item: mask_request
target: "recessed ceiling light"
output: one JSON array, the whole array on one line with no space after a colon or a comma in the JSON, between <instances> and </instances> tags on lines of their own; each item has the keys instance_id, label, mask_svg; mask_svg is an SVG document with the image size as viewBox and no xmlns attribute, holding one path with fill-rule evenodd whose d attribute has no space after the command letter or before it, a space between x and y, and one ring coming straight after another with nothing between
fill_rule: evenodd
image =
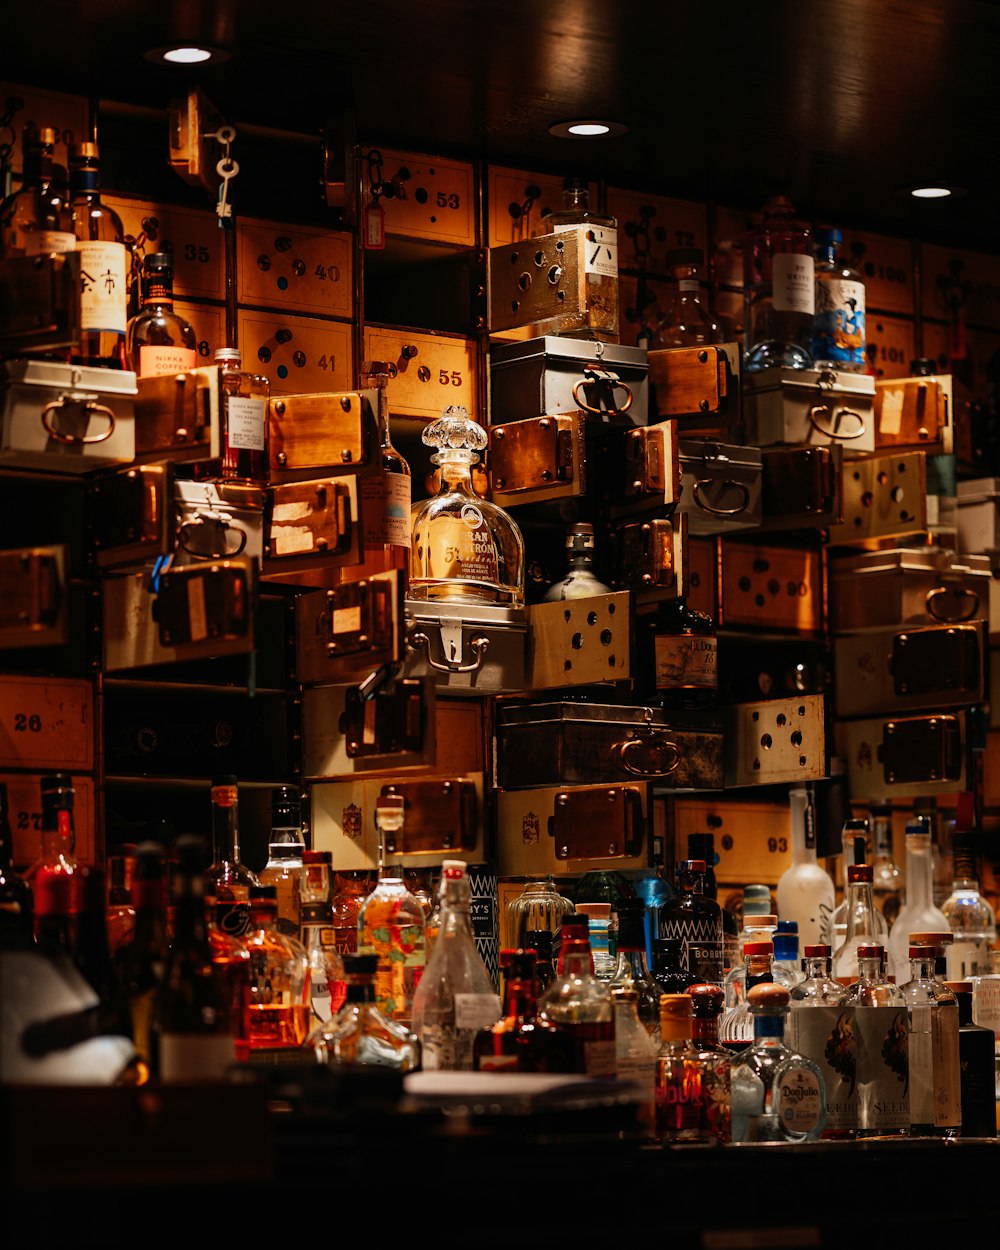
<instances>
[{"instance_id":1,"label":"recessed ceiling light","mask_svg":"<svg viewBox=\"0 0 1000 1250\"><path fill-rule=\"evenodd\" d=\"M953 194L952 188L944 186L930 186L913 187L910 191L911 196L922 199L936 199L949 197Z\"/></svg>"},{"instance_id":2,"label":"recessed ceiling light","mask_svg":"<svg viewBox=\"0 0 1000 1250\"><path fill-rule=\"evenodd\" d=\"M201 44L182 45L176 44L150 50L145 55L148 60L155 62L163 62L183 66L221 62L228 59L229 54L227 50L216 46Z\"/></svg>"},{"instance_id":3,"label":"recessed ceiling light","mask_svg":"<svg viewBox=\"0 0 1000 1250\"><path fill-rule=\"evenodd\" d=\"M549 128L550 133L556 137L567 138L580 138L613 137L627 133L629 127L623 123L595 118L579 118L553 124Z\"/></svg>"}]
</instances>

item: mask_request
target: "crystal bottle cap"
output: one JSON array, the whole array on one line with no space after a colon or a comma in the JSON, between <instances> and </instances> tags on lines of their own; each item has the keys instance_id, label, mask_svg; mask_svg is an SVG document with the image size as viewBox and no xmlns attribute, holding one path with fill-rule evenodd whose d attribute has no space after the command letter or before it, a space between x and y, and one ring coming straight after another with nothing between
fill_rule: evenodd
<instances>
[{"instance_id":1,"label":"crystal bottle cap","mask_svg":"<svg viewBox=\"0 0 1000 1250\"><path fill-rule=\"evenodd\" d=\"M783 986L773 983L761 983L751 988L746 996L751 1011L765 1012L788 1007L790 996L788 989Z\"/></svg>"},{"instance_id":2,"label":"crystal bottle cap","mask_svg":"<svg viewBox=\"0 0 1000 1250\"><path fill-rule=\"evenodd\" d=\"M471 463L479 461L479 454L488 444L488 435L483 427L469 418L467 408L453 404L444 410L441 417L424 428L421 436L424 444L439 449L430 459L435 464L442 463L442 458L449 459L448 453L458 451L471 452Z\"/></svg>"},{"instance_id":3,"label":"crystal bottle cap","mask_svg":"<svg viewBox=\"0 0 1000 1250\"><path fill-rule=\"evenodd\" d=\"M805 958L829 958L832 953L832 949L830 945L824 944L808 944L803 949L803 954ZM860 955L860 946L858 949Z\"/></svg>"},{"instance_id":4,"label":"crystal bottle cap","mask_svg":"<svg viewBox=\"0 0 1000 1250\"><path fill-rule=\"evenodd\" d=\"M864 864L858 864L848 867L848 883L871 883L873 880L873 870L872 866Z\"/></svg>"},{"instance_id":5,"label":"crystal bottle cap","mask_svg":"<svg viewBox=\"0 0 1000 1250\"><path fill-rule=\"evenodd\" d=\"M773 942L769 941L754 941L744 943L743 952L745 956L765 955L773 953L774 947Z\"/></svg>"},{"instance_id":6,"label":"crystal bottle cap","mask_svg":"<svg viewBox=\"0 0 1000 1250\"><path fill-rule=\"evenodd\" d=\"M858 958L881 958L885 948L879 944L865 944L857 946L857 954Z\"/></svg>"}]
</instances>

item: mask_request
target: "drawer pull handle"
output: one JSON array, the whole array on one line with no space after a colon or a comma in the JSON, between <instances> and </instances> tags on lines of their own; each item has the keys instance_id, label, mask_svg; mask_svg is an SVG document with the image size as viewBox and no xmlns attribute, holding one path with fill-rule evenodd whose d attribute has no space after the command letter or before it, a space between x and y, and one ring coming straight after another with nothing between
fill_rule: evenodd
<instances>
[{"instance_id":1,"label":"drawer pull handle","mask_svg":"<svg viewBox=\"0 0 1000 1250\"><path fill-rule=\"evenodd\" d=\"M819 432L831 438L843 441L848 441L862 437L866 431L865 421L860 413L845 407L838 408L834 414L828 404L816 404L809 409L808 416L811 423ZM845 418L852 418L858 422L858 427L856 431L847 433L840 432L840 427ZM821 424L821 416L831 421L830 425Z\"/></svg>"},{"instance_id":2,"label":"drawer pull handle","mask_svg":"<svg viewBox=\"0 0 1000 1250\"><path fill-rule=\"evenodd\" d=\"M476 671L481 668L490 643L489 637L475 636L469 641L469 649L475 654L475 660L462 665L460 659L442 662L435 660L430 653L430 641L428 635L422 632L415 632L408 637L408 645L414 650L425 650L428 667L446 673L464 673Z\"/></svg>"},{"instance_id":3,"label":"drawer pull handle","mask_svg":"<svg viewBox=\"0 0 1000 1250\"><path fill-rule=\"evenodd\" d=\"M198 559L214 559L233 558L241 554L246 547L247 531L230 524L226 518L216 515L202 515L194 520L184 522L178 529L178 546L188 554ZM195 534L212 526L222 534L222 551L205 552L191 547L188 540ZM231 532L238 535L238 542L234 550L227 550L227 540L226 535Z\"/></svg>"},{"instance_id":4,"label":"drawer pull handle","mask_svg":"<svg viewBox=\"0 0 1000 1250\"><path fill-rule=\"evenodd\" d=\"M611 747L611 753L626 772L639 777L666 777L675 771L680 762L681 752L677 744L664 737L635 737L615 744ZM658 756L663 753L667 754L669 762L655 766L643 765L643 760L647 755Z\"/></svg>"},{"instance_id":5,"label":"drawer pull handle","mask_svg":"<svg viewBox=\"0 0 1000 1250\"><path fill-rule=\"evenodd\" d=\"M927 593L925 603L928 614L937 620L944 622L966 621L971 619L978 611L980 599L977 593L965 587L939 587ZM936 602L940 596L952 595L956 598L967 598L971 600L971 605L967 612L956 615L948 615L940 610Z\"/></svg>"},{"instance_id":6,"label":"drawer pull handle","mask_svg":"<svg viewBox=\"0 0 1000 1250\"><path fill-rule=\"evenodd\" d=\"M110 408L97 402L95 397L82 395L64 394L58 400L48 403L41 411L40 417L43 426L50 437L55 440L67 444L96 444L104 441L111 436L115 428L115 414ZM56 429L49 420L49 414L64 408L72 408L80 406L87 413L108 418L108 427L105 432L95 435L76 435L66 434Z\"/></svg>"},{"instance_id":7,"label":"drawer pull handle","mask_svg":"<svg viewBox=\"0 0 1000 1250\"><path fill-rule=\"evenodd\" d=\"M584 377L575 383L573 389L573 396L580 409L592 414L603 417L622 415L628 411L634 400L633 392L627 383L621 381L617 375L604 369L587 367L584 371ZM613 395L614 390L623 390L625 397L624 403L619 406L603 409L589 403L584 393L588 387L599 387L606 390Z\"/></svg>"},{"instance_id":8,"label":"drawer pull handle","mask_svg":"<svg viewBox=\"0 0 1000 1250\"><path fill-rule=\"evenodd\" d=\"M704 511L720 516L732 516L744 511L750 501L750 491L745 483L727 479L722 482L723 491L733 488L741 495L740 502L735 506L727 508L721 508L712 504L702 497L702 489L713 485L713 479L707 478L695 482L692 492L694 502Z\"/></svg>"}]
</instances>

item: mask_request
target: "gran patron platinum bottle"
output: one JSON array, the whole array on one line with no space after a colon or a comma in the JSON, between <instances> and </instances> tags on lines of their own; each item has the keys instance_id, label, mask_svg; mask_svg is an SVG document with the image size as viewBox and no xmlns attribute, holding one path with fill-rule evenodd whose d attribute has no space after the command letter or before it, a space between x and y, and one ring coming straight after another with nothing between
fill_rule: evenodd
<instances>
[{"instance_id":1,"label":"gran patron platinum bottle","mask_svg":"<svg viewBox=\"0 0 1000 1250\"><path fill-rule=\"evenodd\" d=\"M130 368L140 377L171 376L194 368L198 362L196 333L192 325L175 311L173 297L173 258L168 252L148 254L143 261L141 280L141 306L138 314L129 320L127 328L127 355Z\"/></svg>"},{"instance_id":2,"label":"gran patron platinum bottle","mask_svg":"<svg viewBox=\"0 0 1000 1250\"><path fill-rule=\"evenodd\" d=\"M69 165L71 217L80 258L81 282L80 313L80 338L77 351L70 357L73 364L120 369L126 368L126 340L128 304L127 257L122 223L118 214L101 202L99 179L99 156L96 144L85 142L71 148Z\"/></svg>"},{"instance_id":3,"label":"gran patron platinum bottle","mask_svg":"<svg viewBox=\"0 0 1000 1250\"><path fill-rule=\"evenodd\" d=\"M489 442L485 429L469 418L465 407L451 406L421 433L424 444L438 449L431 459L442 471L438 494L413 506L408 597L415 600L478 604L523 608L524 604L524 544L519 528L505 511L477 495L472 483L472 468Z\"/></svg>"}]
</instances>

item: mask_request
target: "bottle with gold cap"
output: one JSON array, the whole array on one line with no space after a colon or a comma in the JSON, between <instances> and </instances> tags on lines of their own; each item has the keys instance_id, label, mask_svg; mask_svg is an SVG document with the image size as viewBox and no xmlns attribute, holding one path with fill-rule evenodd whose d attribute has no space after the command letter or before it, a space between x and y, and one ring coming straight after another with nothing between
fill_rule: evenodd
<instances>
[{"instance_id":1,"label":"bottle with gold cap","mask_svg":"<svg viewBox=\"0 0 1000 1250\"><path fill-rule=\"evenodd\" d=\"M731 1071L732 1117L732 1141L737 1142L811 1142L821 1138L826 1116L826 1094L822 1071L813 1060L790 1049L784 1041L785 1020L789 1010L789 992L785 987L770 983L761 983L748 990L748 1002L754 1025L754 1040L748 1049L734 1060Z\"/></svg>"},{"instance_id":2,"label":"bottle with gold cap","mask_svg":"<svg viewBox=\"0 0 1000 1250\"><path fill-rule=\"evenodd\" d=\"M688 987L686 991L692 1003L691 1037L701 1077L701 1135L704 1140L731 1141L731 1055L721 1048L718 1039L719 1020L723 1011L724 995L722 988L710 983L697 983Z\"/></svg>"},{"instance_id":3,"label":"bottle with gold cap","mask_svg":"<svg viewBox=\"0 0 1000 1250\"><path fill-rule=\"evenodd\" d=\"M69 161L70 207L81 271L80 322L80 340L71 362L87 366L121 369L126 368L126 337L128 314L128 260L121 219L115 211L101 202L98 147L93 142L81 142L71 148Z\"/></svg>"},{"instance_id":4,"label":"bottle with gold cap","mask_svg":"<svg viewBox=\"0 0 1000 1250\"><path fill-rule=\"evenodd\" d=\"M700 1140L702 1083L697 1053L692 1046L692 1001L687 993L660 995L660 1025L661 1043L656 1065L656 1126L658 1139L663 1143L690 1142Z\"/></svg>"},{"instance_id":5,"label":"bottle with gold cap","mask_svg":"<svg viewBox=\"0 0 1000 1250\"><path fill-rule=\"evenodd\" d=\"M51 128L40 128L32 122L24 127L22 146L22 167L21 187L0 202L0 258L8 258L70 252L75 250L76 241L64 185L60 185L54 162L57 131Z\"/></svg>"}]
</instances>

